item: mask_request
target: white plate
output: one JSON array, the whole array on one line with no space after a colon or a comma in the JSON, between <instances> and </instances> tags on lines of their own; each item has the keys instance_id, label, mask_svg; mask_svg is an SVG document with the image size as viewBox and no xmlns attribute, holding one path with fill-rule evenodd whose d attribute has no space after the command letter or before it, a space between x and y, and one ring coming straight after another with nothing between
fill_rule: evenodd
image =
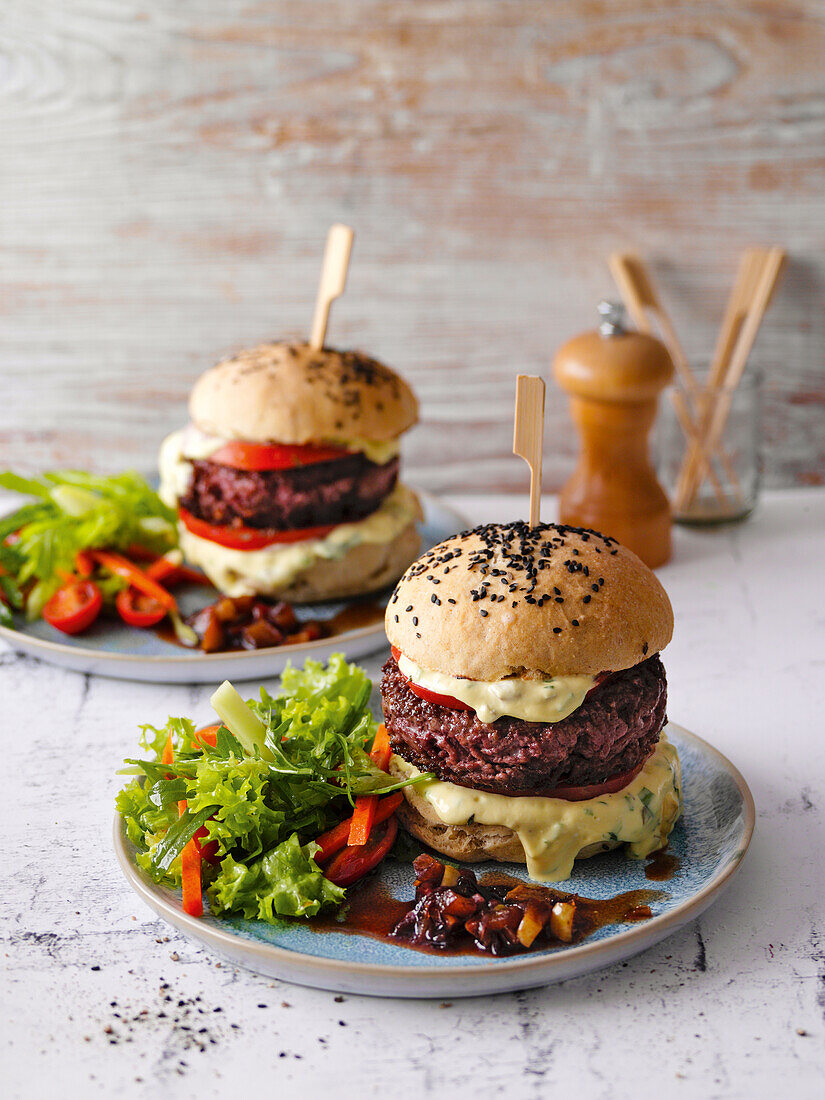
<instances>
[{"instance_id":1,"label":"white plate","mask_svg":"<svg viewBox=\"0 0 825 1100\"><path fill-rule=\"evenodd\" d=\"M355 660L386 645L383 621L338 634L333 637L299 645L290 645L253 651L207 654L200 651L189 651L165 641L150 630L137 630L107 619L76 638L61 634L43 620L28 624L20 618L19 630L0 626L0 636L14 649L58 666L81 672L110 677L159 683L217 683L227 678L238 682L280 675L288 661L301 664L307 657L324 661L334 652L345 651L350 660ZM424 550L469 526L464 517L432 495L417 490L425 517L418 527ZM346 605L338 602L304 606L299 613L308 618L329 618ZM187 613L204 604L203 591L194 594L191 609L182 601L183 610ZM374 597L374 602L386 602L387 591Z\"/></svg>"},{"instance_id":2,"label":"white plate","mask_svg":"<svg viewBox=\"0 0 825 1100\"><path fill-rule=\"evenodd\" d=\"M465 955L439 957L364 936L311 930L301 921L285 921L280 927L239 919L192 918L183 912L178 893L158 886L134 863L134 848L122 830L120 817L115 818L114 844L117 857L129 884L151 909L187 936L235 964L269 976L304 985L341 992L412 998L476 996L539 986L575 977L627 958L655 944L701 914L716 899L741 864L753 832L755 815L752 795L738 770L706 741L671 723L666 730L681 755L685 812L671 836L669 847L682 865L666 883L647 881L643 864L616 851L577 863L572 879L562 887L587 897L603 899L637 888L660 888L666 895L651 903L654 916L643 923L607 925L580 944L506 958ZM412 866L385 862L377 872L391 894L402 899L414 896ZM507 871L524 876L524 869L508 864ZM480 865L482 871L503 865Z\"/></svg>"}]
</instances>

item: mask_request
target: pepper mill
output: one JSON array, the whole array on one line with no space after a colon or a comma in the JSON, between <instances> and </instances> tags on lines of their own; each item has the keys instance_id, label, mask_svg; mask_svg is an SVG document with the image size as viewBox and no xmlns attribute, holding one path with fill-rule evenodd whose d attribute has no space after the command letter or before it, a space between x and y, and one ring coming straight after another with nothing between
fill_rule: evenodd
<instances>
[{"instance_id":1,"label":"pepper mill","mask_svg":"<svg viewBox=\"0 0 825 1100\"><path fill-rule=\"evenodd\" d=\"M649 457L648 436L656 414L659 393L672 379L674 367L666 347L655 337L626 329L623 306L603 300L598 307L602 320L598 331L589 331L572 338L559 349L554 360L555 379L570 396L571 412L582 441L578 467L562 491L560 502L560 521L565 524L596 529L629 547L651 568L664 564L671 556L671 512L668 499L657 479Z\"/></svg>"}]
</instances>

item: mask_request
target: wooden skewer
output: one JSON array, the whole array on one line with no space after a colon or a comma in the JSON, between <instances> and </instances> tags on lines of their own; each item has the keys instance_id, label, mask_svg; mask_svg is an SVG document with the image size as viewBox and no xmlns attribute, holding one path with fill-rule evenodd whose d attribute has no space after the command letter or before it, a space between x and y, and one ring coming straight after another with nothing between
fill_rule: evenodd
<instances>
[{"instance_id":1,"label":"wooden skewer","mask_svg":"<svg viewBox=\"0 0 825 1100\"><path fill-rule=\"evenodd\" d=\"M733 393L740 381L753 346L762 320L769 305L785 260L785 251L778 247L769 250L748 309L746 313L726 372L722 381L723 388L711 406L709 422L704 437L704 454L712 452L722 438L730 411ZM701 474L686 485L686 500L689 505L698 488Z\"/></svg>"},{"instance_id":2,"label":"wooden skewer","mask_svg":"<svg viewBox=\"0 0 825 1100\"><path fill-rule=\"evenodd\" d=\"M513 453L523 458L530 468L530 525L534 527L540 523L540 509L545 399L545 383L539 376L517 375Z\"/></svg>"},{"instance_id":3,"label":"wooden skewer","mask_svg":"<svg viewBox=\"0 0 825 1100\"><path fill-rule=\"evenodd\" d=\"M353 228L337 223L330 227L327 237L311 332L310 345L313 349L320 350L324 345L331 303L344 292L354 234Z\"/></svg>"},{"instance_id":4,"label":"wooden skewer","mask_svg":"<svg viewBox=\"0 0 825 1100\"><path fill-rule=\"evenodd\" d=\"M671 320L656 292L645 266L639 258L629 253L612 253L609 258L609 267L630 315L640 332L653 334L649 313L655 314L682 384L695 403L699 388L677 336ZM689 403L679 391L674 389L671 393L672 404L688 441L701 450L700 437ZM710 462L708 464L709 476L721 506L727 505L727 496ZM740 492L738 480L728 455L719 453L727 478L736 491Z\"/></svg>"},{"instance_id":5,"label":"wooden skewer","mask_svg":"<svg viewBox=\"0 0 825 1100\"><path fill-rule=\"evenodd\" d=\"M702 440L707 440L710 425L721 388L724 384L732 356L736 348L749 308L755 297L759 281L770 259L771 250L753 247L746 250L742 257L733 290L727 305L723 322L714 353L706 390L700 395L699 410L699 434ZM683 510L691 503L707 471L707 446L701 447L693 445L688 450L677 483L675 497L677 507ZM771 290L771 297L785 257L784 251L776 249L782 256Z\"/></svg>"}]
</instances>

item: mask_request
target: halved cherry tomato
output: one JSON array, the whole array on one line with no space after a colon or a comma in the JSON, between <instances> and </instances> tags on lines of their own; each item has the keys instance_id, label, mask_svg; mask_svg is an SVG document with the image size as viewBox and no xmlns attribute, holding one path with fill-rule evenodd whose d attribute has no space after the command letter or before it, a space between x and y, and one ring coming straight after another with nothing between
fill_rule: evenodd
<instances>
[{"instance_id":1,"label":"halved cherry tomato","mask_svg":"<svg viewBox=\"0 0 825 1100\"><path fill-rule=\"evenodd\" d=\"M231 549L250 550L261 549L276 543L289 543L325 537L336 525L330 525L292 530L260 529L244 526L224 526L211 524L194 516L183 508L179 506L179 516L185 527L193 534L199 537Z\"/></svg>"},{"instance_id":2,"label":"halved cherry tomato","mask_svg":"<svg viewBox=\"0 0 825 1100\"><path fill-rule=\"evenodd\" d=\"M303 445L279 444L264 444L231 440L210 456L211 461L237 469L252 471L278 470L330 461L347 456L350 452L344 448L326 445L307 444Z\"/></svg>"},{"instance_id":3,"label":"halved cherry tomato","mask_svg":"<svg viewBox=\"0 0 825 1100\"><path fill-rule=\"evenodd\" d=\"M374 829L367 844L356 846L348 846L336 855L325 870L325 877L335 884L341 886L348 886L361 878L380 863L387 854L394 843L398 828L396 816L391 816L382 828Z\"/></svg>"},{"instance_id":4,"label":"halved cherry tomato","mask_svg":"<svg viewBox=\"0 0 825 1100\"><path fill-rule=\"evenodd\" d=\"M160 622L167 615L167 609L152 597L140 592L132 586L118 591L115 600L117 610L124 622L133 627L142 628L150 628Z\"/></svg>"},{"instance_id":5,"label":"halved cherry tomato","mask_svg":"<svg viewBox=\"0 0 825 1100\"><path fill-rule=\"evenodd\" d=\"M95 583L89 580L74 580L58 589L43 608L43 618L54 627L64 633L72 635L79 633L88 628L97 618L101 610L103 601L101 591Z\"/></svg>"},{"instance_id":6,"label":"halved cherry tomato","mask_svg":"<svg viewBox=\"0 0 825 1100\"><path fill-rule=\"evenodd\" d=\"M417 684L401 673L405 680L410 691L417 696L436 705L458 710L473 710L469 705L450 695L433 692ZM394 658L397 662L401 654L394 645L391 649Z\"/></svg>"},{"instance_id":7,"label":"halved cherry tomato","mask_svg":"<svg viewBox=\"0 0 825 1100\"><path fill-rule=\"evenodd\" d=\"M545 797L552 797L576 802L598 797L602 795L615 793L627 786L639 773L644 765L645 760L635 768L601 783L582 786L563 786L546 793Z\"/></svg>"}]
</instances>

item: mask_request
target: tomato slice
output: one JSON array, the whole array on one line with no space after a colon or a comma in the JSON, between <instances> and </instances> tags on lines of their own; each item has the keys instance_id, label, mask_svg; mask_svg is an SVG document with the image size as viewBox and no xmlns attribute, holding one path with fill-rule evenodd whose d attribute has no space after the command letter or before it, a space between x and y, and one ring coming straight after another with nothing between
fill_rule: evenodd
<instances>
[{"instance_id":1,"label":"tomato slice","mask_svg":"<svg viewBox=\"0 0 825 1100\"><path fill-rule=\"evenodd\" d=\"M167 615L167 609L160 602L130 586L118 592L115 599L116 608L123 621L130 626L140 628L150 628L160 622Z\"/></svg>"},{"instance_id":2,"label":"tomato slice","mask_svg":"<svg viewBox=\"0 0 825 1100\"><path fill-rule=\"evenodd\" d=\"M185 509L179 506L178 511L181 522L194 535L230 549L249 550L261 549L274 544L284 544L325 537L336 525L328 525L301 529L281 530L271 528L261 529L244 526L224 526L211 524L194 516Z\"/></svg>"},{"instance_id":3,"label":"tomato slice","mask_svg":"<svg viewBox=\"0 0 825 1100\"><path fill-rule=\"evenodd\" d=\"M473 710L469 705L452 696L433 692L415 683L402 673L410 691L417 696L436 705L458 710ZM401 655L400 651L395 647L391 645L391 651L397 663Z\"/></svg>"},{"instance_id":4,"label":"tomato slice","mask_svg":"<svg viewBox=\"0 0 825 1100\"><path fill-rule=\"evenodd\" d=\"M381 862L393 845L397 832L397 820L395 816L390 816L383 828L373 829L366 845L347 846L335 856L325 870L325 877L338 886L348 886L364 876Z\"/></svg>"},{"instance_id":5,"label":"tomato slice","mask_svg":"<svg viewBox=\"0 0 825 1100\"><path fill-rule=\"evenodd\" d=\"M342 458L351 453L347 449L333 446L309 444L300 445L284 444L265 444L237 441L230 441L209 456L211 461L237 469L249 471L262 471L288 469L293 467L316 464Z\"/></svg>"},{"instance_id":6,"label":"tomato slice","mask_svg":"<svg viewBox=\"0 0 825 1100\"><path fill-rule=\"evenodd\" d=\"M72 581L58 589L43 608L43 618L54 627L64 633L72 635L79 633L88 628L97 618L101 610L103 601L101 591L94 582L86 579Z\"/></svg>"},{"instance_id":7,"label":"tomato slice","mask_svg":"<svg viewBox=\"0 0 825 1100\"><path fill-rule=\"evenodd\" d=\"M601 783L576 787L572 786L559 787L543 796L563 799L569 801L582 801L608 794L616 793L629 784L641 771L646 761L642 761L639 765L629 771L613 777Z\"/></svg>"}]
</instances>

